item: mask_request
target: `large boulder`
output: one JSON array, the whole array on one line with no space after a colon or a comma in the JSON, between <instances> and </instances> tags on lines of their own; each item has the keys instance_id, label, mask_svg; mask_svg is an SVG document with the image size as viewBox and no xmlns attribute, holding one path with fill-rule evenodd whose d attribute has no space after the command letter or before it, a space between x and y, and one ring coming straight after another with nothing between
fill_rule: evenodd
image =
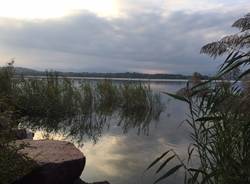
<instances>
[{"instance_id":1,"label":"large boulder","mask_svg":"<svg viewBox=\"0 0 250 184\"><path fill-rule=\"evenodd\" d=\"M85 156L71 143L63 141L43 140L19 140L15 143L20 144L24 143L30 145L24 148L21 152L27 154L27 156L37 162L37 166L32 172L12 184L73 184L75 180L79 178L84 168L85 164Z\"/></svg>"}]
</instances>

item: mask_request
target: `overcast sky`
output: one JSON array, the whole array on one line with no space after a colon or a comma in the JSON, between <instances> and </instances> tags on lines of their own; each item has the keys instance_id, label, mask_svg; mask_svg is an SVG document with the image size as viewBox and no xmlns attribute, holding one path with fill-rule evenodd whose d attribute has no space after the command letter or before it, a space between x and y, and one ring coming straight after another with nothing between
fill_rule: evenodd
<instances>
[{"instance_id":1,"label":"overcast sky","mask_svg":"<svg viewBox=\"0 0 250 184\"><path fill-rule=\"evenodd\" d=\"M178 73L189 74L195 71L210 74L214 72L220 60L213 61L210 57L199 54L200 49L204 44L218 39L237 30L230 27L233 21L249 12L249 0L90 0L0 0L0 64L3 65L11 59L15 57L16 65L26 67L43 70L48 69L83 72L125 72L164 73Z\"/></svg>"}]
</instances>

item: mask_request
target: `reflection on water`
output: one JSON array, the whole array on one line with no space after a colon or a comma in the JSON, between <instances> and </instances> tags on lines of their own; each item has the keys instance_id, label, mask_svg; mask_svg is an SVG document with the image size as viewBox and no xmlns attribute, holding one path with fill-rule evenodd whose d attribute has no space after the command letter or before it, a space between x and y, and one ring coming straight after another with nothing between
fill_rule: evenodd
<instances>
[{"instance_id":1,"label":"reflection on water","mask_svg":"<svg viewBox=\"0 0 250 184\"><path fill-rule=\"evenodd\" d=\"M88 182L108 180L112 184L132 184L136 183L147 184L151 184L157 176L152 172L143 173L146 167L158 156L164 151L170 148L174 148L181 155L185 155L189 141L187 127L186 125L179 126L182 120L186 119L185 115L187 108L184 103L176 101L162 94L161 99L167 106L164 112L160 114L158 121L151 119L149 124L147 124L147 134L142 134L138 135L138 127L142 126L142 122L138 125L134 126L128 122L124 124L119 124L114 116L107 121L109 125L104 125L109 127L103 128L98 141L95 143L91 140L87 138L80 138L82 145L76 144L79 148L83 152L87 159L86 165L82 175L82 179ZM162 91L174 92L183 87L186 83L150 82L150 88L157 92ZM74 138L74 139L67 138L63 133L58 132L55 134L44 135L59 140L64 139L79 143L79 139ZM166 183L177 184L181 183L181 177L178 173L164 182ZM38 139L42 137L41 132L37 132L35 136ZM125 135L124 130L125 125L131 125L127 130ZM75 131L82 131L79 129Z\"/></svg>"},{"instance_id":2,"label":"reflection on water","mask_svg":"<svg viewBox=\"0 0 250 184\"><path fill-rule=\"evenodd\" d=\"M109 80L93 81L73 81L66 79L61 80L53 76L48 78L41 80L25 80L16 89L22 92L18 100L21 112L27 114L21 121L20 125L34 130L41 129L51 134L56 133L62 134L66 137L72 139L80 144L87 138L95 142L102 136L102 132L107 129L115 123L117 126L121 127L124 133L128 132L131 129L136 129L138 134L148 134L150 122L157 121L164 108L159 92L157 93L151 90L149 85L131 81L118 82L118 83Z\"/></svg>"}]
</instances>

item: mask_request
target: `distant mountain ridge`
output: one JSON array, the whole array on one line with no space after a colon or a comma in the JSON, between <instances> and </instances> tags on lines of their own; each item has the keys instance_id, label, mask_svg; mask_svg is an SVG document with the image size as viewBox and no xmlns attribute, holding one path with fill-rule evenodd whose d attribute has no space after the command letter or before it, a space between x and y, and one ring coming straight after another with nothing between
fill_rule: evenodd
<instances>
[{"instance_id":1,"label":"distant mountain ridge","mask_svg":"<svg viewBox=\"0 0 250 184\"><path fill-rule=\"evenodd\" d=\"M39 75L44 73L45 72L35 70L33 69L21 67L14 67L15 73L17 75Z\"/></svg>"},{"instance_id":2,"label":"distant mountain ridge","mask_svg":"<svg viewBox=\"0 0 250 184\"><path fill-rule=\"evenodd\" d=\"M135 79L133 78L142 79L190 79L191 77L191 75L174 74L149 74L132 72L116 73L99 73L93 72L95 73L85 72L68 72L52 71L55 73L59 76L70 77L91 77L110 78L130 78ZM15 67L15 73L16 75L31 76L45 76L47 72L45 71L40 71L32 69L20 67ZM207 79L210 77L206 76L202 76L202 79Z\"/></svg>"}]
</instances>

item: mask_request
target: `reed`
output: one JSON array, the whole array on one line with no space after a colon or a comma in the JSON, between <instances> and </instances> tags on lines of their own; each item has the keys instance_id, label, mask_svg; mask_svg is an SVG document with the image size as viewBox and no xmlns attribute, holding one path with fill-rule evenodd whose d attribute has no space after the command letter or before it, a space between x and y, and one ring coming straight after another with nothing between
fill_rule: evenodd
<instances>
[{"instance_id":1,"label":"reed","mask_svg":"<svg viewBox=\"0 0 250 184\"><path fill-rule=\"evenodd\" d=\"M191 128L190 136L193 142L189 146L186 159L180 158L174 150L169 150L149 165L148 169L158 168L156 173L161 174L154 183L157 183L166 179L182 168L184 177L183 183L192 184L241 184L250 183L250 122L249 101L248 80L244 81L243 88L240 84L243 78L247 78L250 72L249 66L250 62L249 47L250 42L249 38L250 34L250 13L244 17L236 21L233 26L239 28L240 32L230 36L225 37L218 41L208 44L202 48L201 52L208 54L213 57L217 57L225 54L229 54L225 61L220 67L218 73L209 81L202 83L200 82L191 88L189 84L187 86L188 93L184 95L167 94L175 99L180 100L188 104L189 108L189 116L186 121ZM229 76L233 76L236 82L232 83L227 80ZM171 162L178 162L174 167L169 168ZM223 82L216 82L217 78ZM160 162L162 164L157 167Z\"/></svg>"}]
</instances>

